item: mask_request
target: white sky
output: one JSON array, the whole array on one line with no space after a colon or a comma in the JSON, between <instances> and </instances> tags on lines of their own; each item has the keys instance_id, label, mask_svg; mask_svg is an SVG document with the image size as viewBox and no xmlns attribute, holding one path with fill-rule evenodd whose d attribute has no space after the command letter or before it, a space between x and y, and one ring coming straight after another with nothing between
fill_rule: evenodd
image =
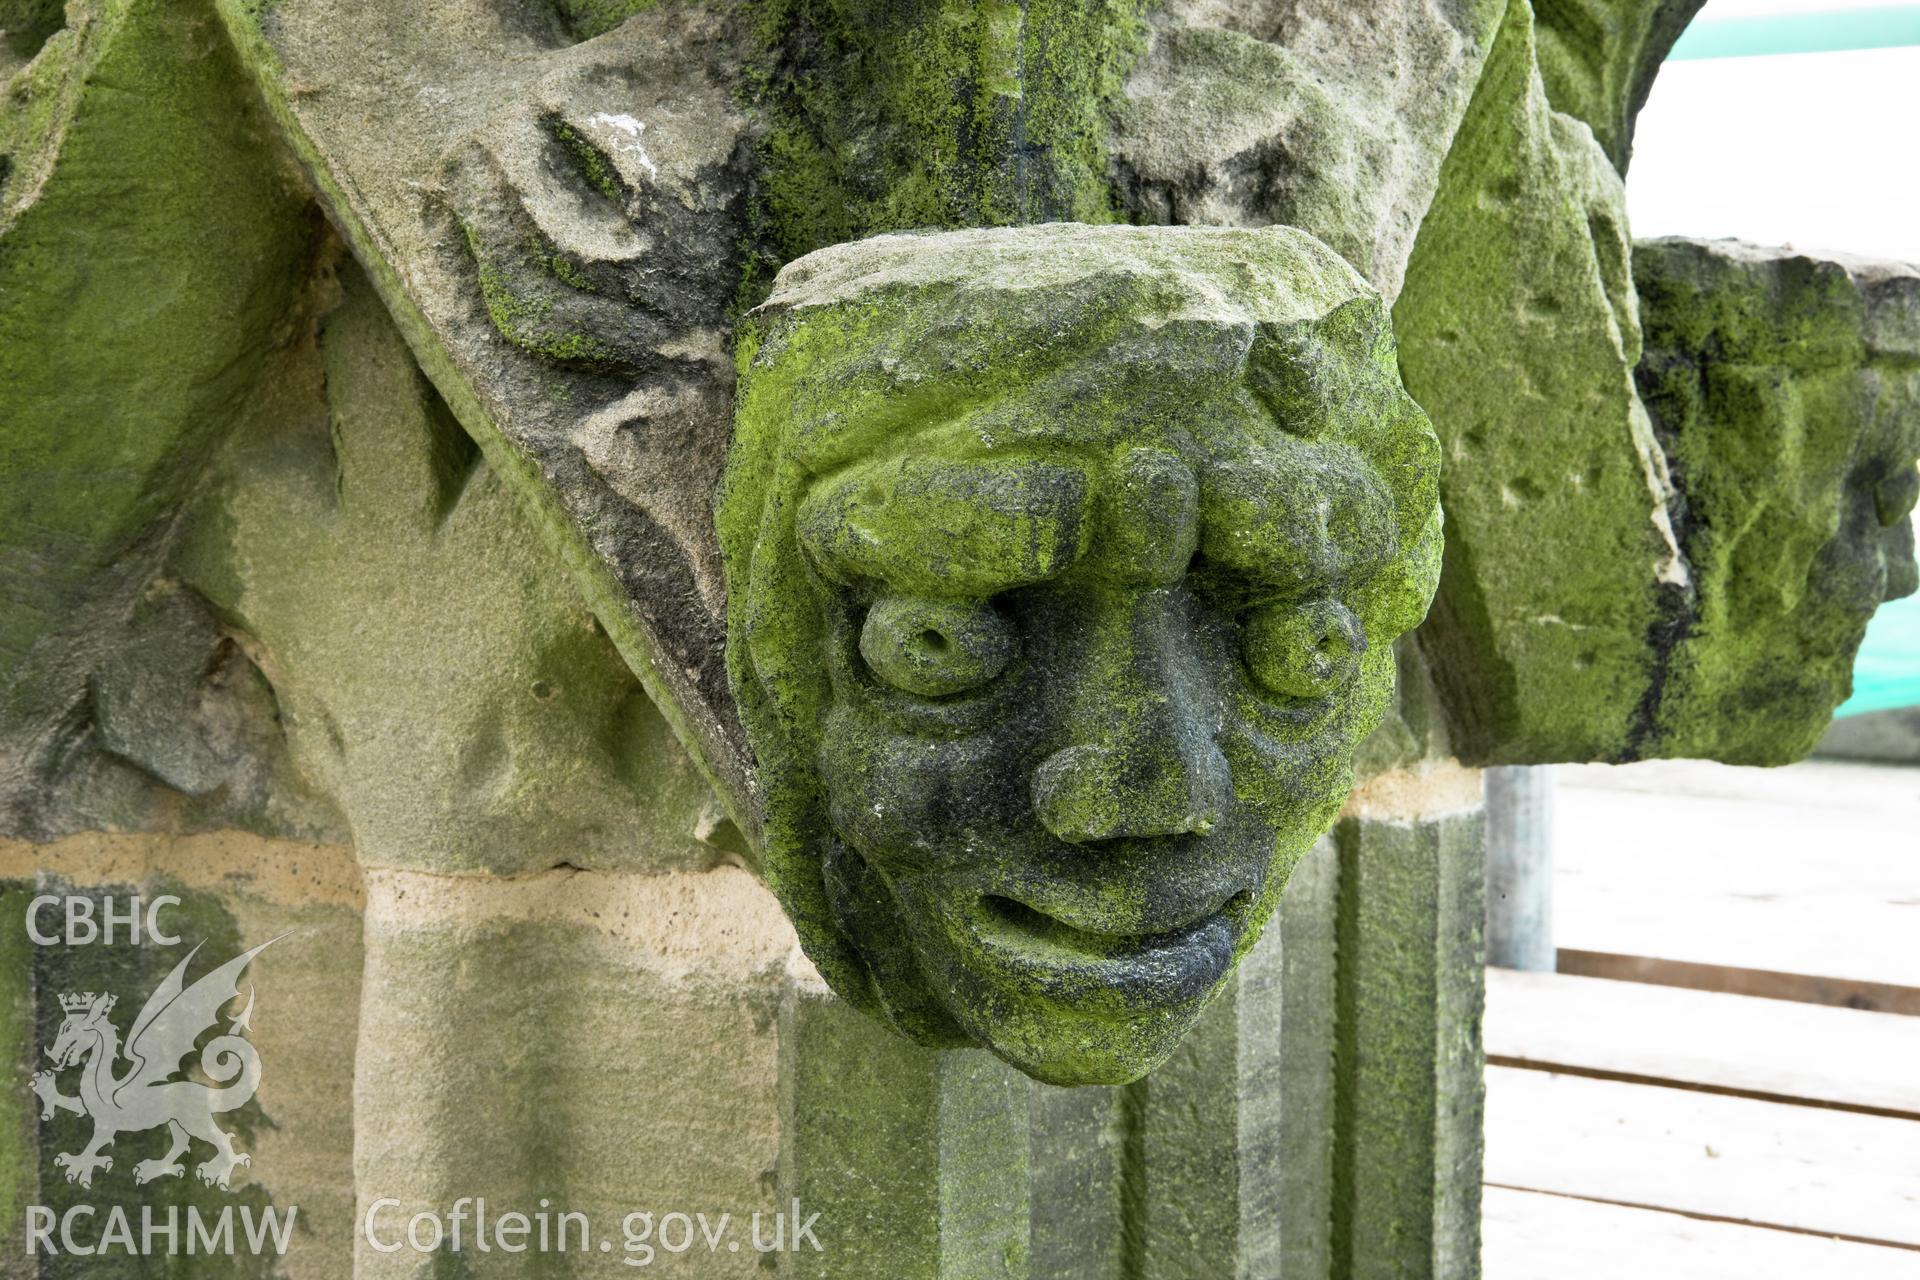
<instances>
[{"instance_id":1,"label":"white sky","mask_svg":"<svg viewBox=\"0 0 1920 1280\"><path fill-rule=\"evenodd\" d=\"M1913 7L1914 0L1711 0L1695 19L1695 23L1723 19L1868 9Z\"/></svg>"},{"instance_id":2,"label":"white sky","mask_svg":"<svg viewBox=\"0 0 1920 1280\"><path fill-rule=\"evenodd\" d=\"M1678 61L1663 67L1639 121L1627 186L1633 235L1733 236L1761 243L1850 252L1920 262L1920 164L1916 164L1911 134L1920 121L1920 46L1857 51ZM1711 0L1696 21L1774 13L1893 7L1912 0Z\"/></svg>"}]
</instances>

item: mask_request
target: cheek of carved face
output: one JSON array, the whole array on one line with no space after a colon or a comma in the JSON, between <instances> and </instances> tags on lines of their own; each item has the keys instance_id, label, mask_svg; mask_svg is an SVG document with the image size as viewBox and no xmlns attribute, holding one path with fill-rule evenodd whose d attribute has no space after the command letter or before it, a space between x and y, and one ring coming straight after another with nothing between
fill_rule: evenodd
<instances>
[{"instance_id":1,"label":"cheek of carved face","mask_svg":"<svg viewBox=\"0 0 1920 1280\"><path fill-rule=\"evenodd\" d=\"M1075 1084L1131 1078L1176 1043L1262 924L1290 867L1345 798L1352 748L1377 717L1391 681L1390 635L1369 634L1367 582L1394 549L1391 511L1359 510L1386 497L1353 477L1308 499L1272 465L1191 446L954 462L888 462L847 475L807 500L799 531L831 592L829 658L835 693L817 758L834 832L883 886L898 928L932 990L963 1031L1042 1079ZM1335 547L1328 528L1385 523L1385 541Z\"/></svg>"}]
</instances>

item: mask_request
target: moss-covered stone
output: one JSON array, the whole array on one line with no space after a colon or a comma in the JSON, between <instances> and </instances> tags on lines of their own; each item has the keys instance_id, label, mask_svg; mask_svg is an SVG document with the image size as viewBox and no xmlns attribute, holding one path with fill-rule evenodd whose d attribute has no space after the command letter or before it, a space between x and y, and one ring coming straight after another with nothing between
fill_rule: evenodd
<instances>
[{"instance_id":1,"label":"moss-covered stone","mask_svg":"<svg viewBox=\"0 0 1920 1280\"><path fill-rule=\"evenodd\" d=\"M279 154L216 25L200 5L169 0L98 0L70 6L72 25L54 34L0 94L0 475L0 784L0 811L13 829L59 827L65 802L98 821L159 822L152 780L89 737L97 717L89 684L124 685L104 672L180 651L142 598L165 550L171 523L264 365L313 231L297 176ZM219 660L205 647L186 658L188 677Z\"/></svg>"},{"instance_id":2,"label":"moss-covered stone","mask_svg":"<svg viewBox=\"0 0 1920 1280\"><path fill-rule=\"evenodd\" d=\"M1587 123L1619 173L1625 175L1630 157L1635 120L1645 102L1662 61L1706 0L1535 0L1538 27L1537 57L1546 92L1554 107Z\"/></svg>"},{"instance_id":3,"label":"moss-covered stone","mask_svg":"<svg viewBox=\"0 0 1920 1280\"><path fill-rule=\"evenodd\" d=\"M1039 1078L1074 1084L1135 1078L1168 1053L1270 914L1289 870L1345 799L1355 744L1378 723L1392 692L1394 639L1423 616L1439 559L1435 440L1396 377L1392 336L1378 298L1344 260L1303 232L1053 226L880 238L813 254L788 267L743 346L743 394L719 520L730 579L730 669L766 787L765 866L816 962L841 994L932 1043L982 1043Z\"/></svg>"},{"instance_id":4,"label":"moss-covered stone","mask_svg":"<svg viewBox=\"0 0 1920 1280\"><path fill-rule=\"evenodd\" d=\"M1526 5L1514 6L1422 229L1395 317L1407 386L1430 412L1448 452L1441 488L1449 520L1445 571L1433 618L1420 634L1461 755L1488 764L1687 755L1747 763L1784 763L1809 751L1844 692L1864 624L1880 600L1912 589L1903 513L1912 506L1913 393L1902 365L1915 345L1911 277L1906 269L1824 264L1783 252L1659 243L1629 252L1621 182L1584 125L1551 109L1533 62L1535 36ZM1640 305L1659 310L1659 338L1642 363Z\"/></svg>"},{"instance_id":5,"label":"moss-covered stone","mask_svg":"<svg viewBox=\"0 0 1920 1280\"><path fill-rule=\"evenodd\" d=\"M820 1213L818 1249L798 1247L782 1259L782 1274L800 1280L941 1280L947 1277L1021 1280L1046 1274L1030 1266L1029 1086L1007 1066L979 1050L935 1050L906 1042L853 1010L816 981L791 984L782 999L779 1021L781 1081L780 1184L787 1198Z\"/></svg>"},{"instance_id":6,"label":"moss-covered stone","mask_svg":"<svg viewBox=\"0 0 1920 1280\"><path fill-rule=\"evenodd\" d=\"M1484 997L1484 826L1478 808L1386 818L1362 814L1344 817L1332 833L1339 855L1337 1078L1331 1276L1473 1276L1478 1274L1484 1094L1480 1029Z\"/></svg>"},{"instance_id":7,"label":"moss-covered stone","mask_svg":"<svg viewBox=\"0 0 1920 1280\"><path fill-rule=\"evenodd\" d=\"M1667 518L1671 491L1663 456L1633 386L1641 339L1630 278L1623 186L1584 124L1551 109L1534 64L1534 27L1526 4L1515 4L1506 20L1423 225L1394 314L1406 386L1430 413L1447 452L1441 488L1448 519L1445 573L1433 616L1419 636L1454 724L1456 748L1467 758L1495 763L1629 758L1650 738L1640 706L1657 666L1660 631L1690 580Z\"/></svg>"},{"instance_id":8,"label":"moss-covered stone","mask_svg":"<svg viewBox=\"0 0 1920 1280\"><path fill-rule=\"evenodd\" d=\"M574 35L580 39L590 39L612 30L631 17L659 4L662 0L553 0L555 9L566 22Z\"/></svg>"},{"instance_id":9,"label":"moss-covered stone","mask_svg":"<svg viewBox=\"0 0 1920 1280\"><path fill-rule=\"evenodd\" d=\"M781 262L818 248L880 232L932 227L994 226L1055 220L1111 222L1116 212L1107 174L1108 111L1145 33L1139 18L1150 0L1034 0L981 3L929 0L903 5L865 0L759 0L754 16L763 48L753 96L771 117L763 160L766 230Z\"/></svg>"},{"instance_id":10,"label":"moss-covered stone","mask_svg":"<svg viewBox=\"0 0 1920 1280\"><path fill-rule=\"evenodd\" d=\"M156 877L144 884L76 883L55 873L28 880L0 879L0 905L8 909L0 928L21 968L34 1074L51 1070L54 1090L78 1101L81 1076L97 1065L111 1076L132 1077L139 1062L120 1045L145 1001L196 943L205 947L188 972L188 981L266 939L244 938L223 896ZM74 1219L79 1239L99 1242L100 1257L59 1248L35 1257L33 1270L18 1272L52 1280L80 1280L104 1269L169 1278L204 1275L215 1280L264 1280L283 1271L272 1249L236 1248L186 1257L184 1241L190 1211L211 1225L225 1206L256 1216L273 1209L285 1220L291 1206L270 1166L232 1168L217 1187L194 1175L194 1166L218 1158L210 1142L190 1147L181 1176L137 1180L136 1169L145 1160L157 1164L170 1145L166 1128L120 1131L102 1151L105 1164L68 1163L65 1158L86 1153L98 1128L90 1115L55 1109L51 1115L22 1087L13 1115L25 1116L37 1131L22 1163L9 1171L32 1191L28 1203L47 1207L57 1219L78 1205L92 1208ZM126 940L35 945L27 936L27 903L38 894L89 899L96 920L111 905L124 911L128 897L144 892L174 894L165 922L187 945L166 948ZM101 1019L113 1026L114 1038L69 1069L49 1060L67 1014L60 997L78 993L113 996L117 1003ZM241 1154L251 1154L277 1121L261 1092L253 1092L239 1108L220 1114L217 1126ZM163 1224L171 1212L181 1221L182 1251L149 1259L136 1257L144 1208ZM122 1249L105 1244L112 1214L132 1223L134 1243ZM328 1082L340 1102L343 1073ZM39 918L40 927L52 927L50 911ZM335 1177L348 1170L336 1163Z\"/></svg>"},{"instance_id":11,"label":"moss-covered stone","mask_svg":"<svg viewBox=\"0 0 1920 1280\"><path fill-rule=\"evenodd\" d=\"M39 52L49 38L62 27L64 20L64 5L62 0L0 0L0 67L4 67L8 55L23 61L30 60Z\"/></svg>"},{"instance_id":12,"label":"moss-covered stone","mask_svg":"<svg viewBox=\"0 0 1920 1280\"><path fill-rule=\"evenodd\" d=\"M1674 523L1694 577L1694 589L1677 624L1649 717L1660 754L1741 763L1785 763L1810 752L1851 687L1853 659L1875 608L1917 588L1910 514L1920 490L1920 273L1910 266L1837 259L1739 244L1674 239L1637 243L1633 267L1647 328L1647 350L1637 380L1673 468L1679 493Z\"/></svg>"}]
</instances>

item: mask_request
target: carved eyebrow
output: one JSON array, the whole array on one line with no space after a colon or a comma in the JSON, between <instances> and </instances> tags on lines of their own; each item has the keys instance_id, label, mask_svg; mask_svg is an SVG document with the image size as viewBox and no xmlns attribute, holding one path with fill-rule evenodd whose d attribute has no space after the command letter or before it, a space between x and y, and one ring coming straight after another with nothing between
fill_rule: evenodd
<instances>
[{"instance_id":1,"label":"carved eyebrow","mask_svg":"<svg viewBox=\"0 0 1920 1280\"><path fill-rule=\"evenodd\" d=\"M1211 563L1262 583L1289 590L1353 581L1368 575L1396 552L1396 506L1383 481L1362 456L1348 445L1293 447L1280 456L1263 450L1229 460L1215 461L1202 478L1200 553Z\"/></svg>"},{"instance_id":2,"label":"carved eyebrow","mask_svg":"<svg viewBox=\"0 0 1920 1280\"><path fill-rule=\"evenodd\" d=\"M877 578L900 590L923 594L982 596L1058 576L1084 552L1090 486L1088 474L1076 465L1024 457L957 460L906 457L859 465L818 486L803 502L797 520L798 538L825 575L843 583Z\"/></svg>"}]
</instances>

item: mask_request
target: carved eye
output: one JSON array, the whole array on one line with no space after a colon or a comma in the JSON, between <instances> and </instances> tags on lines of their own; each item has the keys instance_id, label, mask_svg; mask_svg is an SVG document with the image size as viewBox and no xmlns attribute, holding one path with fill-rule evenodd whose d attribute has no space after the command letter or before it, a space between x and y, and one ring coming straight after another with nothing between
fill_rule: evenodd
<instances>
[{"instance_id":1,"label":"carved eye","mask_svg":"<svg viewBox=\"0 0 1920 1280\"><path fill-rule=\"evenodd\" d=\"M891 686L926 697L942 697L963 692L984 684L1004 670L1015 656L1017 640L1012 624L989 605L889 595L874 605L867 614L860 640L860 653L874 673Z\"/></svg>"},{"instance_id":2,"label":"carved eye","mask_svg":"<svg viewBox=\"0 0 1920 1280\"><path fill-rule=\"evenodd\" d=\"M1337 602L1323 599L1308 602L1270 605L1253 612L1243 631L1243 653L1256 682L1273 693L1302 698L1324 696L1353 680L1368 646L1362 623L1351 611Z\"/></svg>"}]
</instances>

